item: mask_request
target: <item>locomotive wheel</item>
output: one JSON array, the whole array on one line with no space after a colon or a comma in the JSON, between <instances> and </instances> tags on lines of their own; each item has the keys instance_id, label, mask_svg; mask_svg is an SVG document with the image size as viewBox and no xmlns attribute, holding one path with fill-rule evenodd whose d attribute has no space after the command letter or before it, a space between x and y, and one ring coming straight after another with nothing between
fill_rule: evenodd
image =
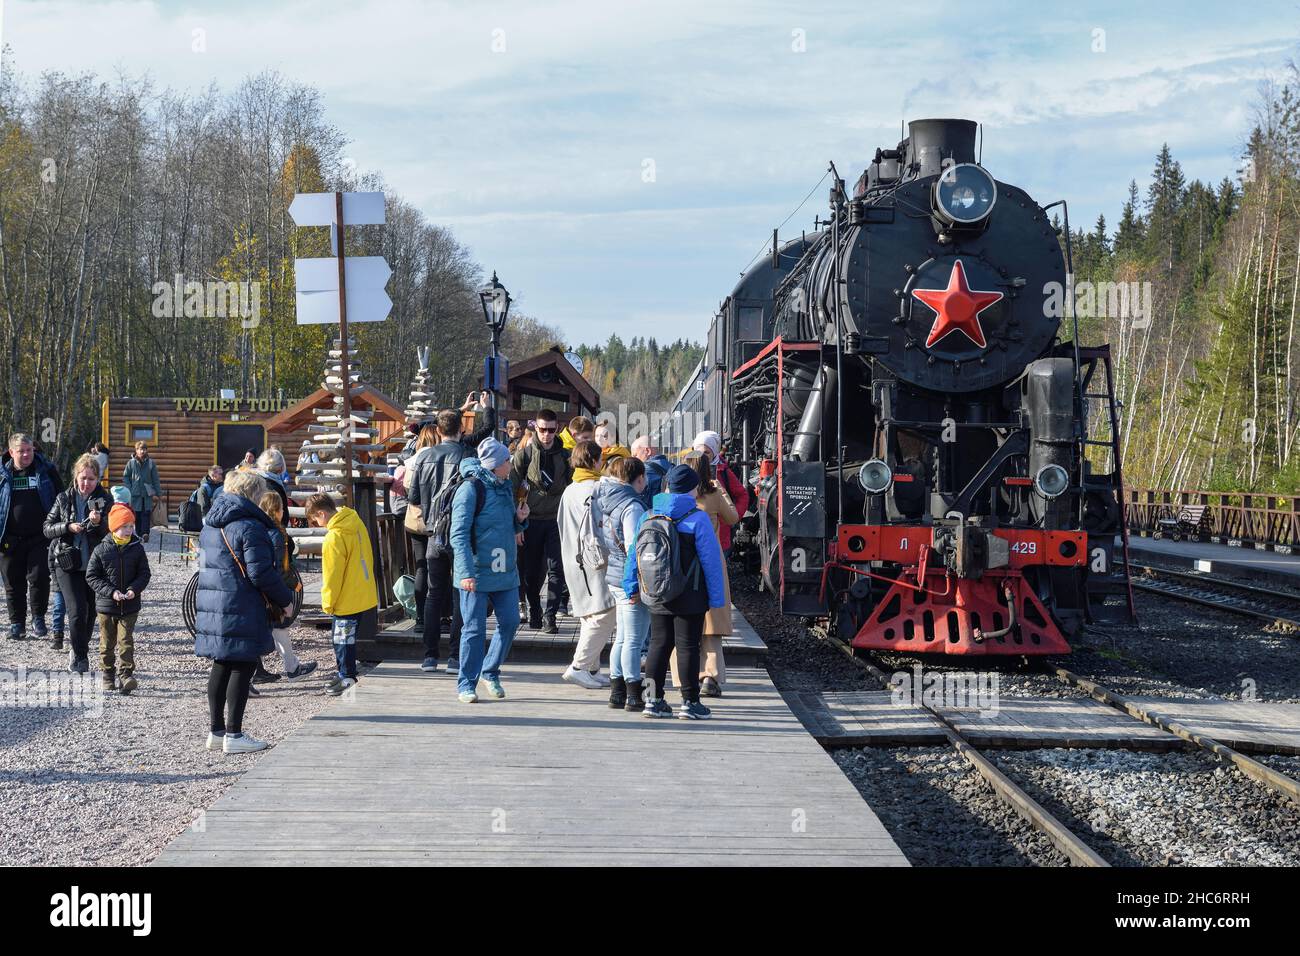
<instances>
[{"instance_id":1,"label":"locomotive wheel","mask_svg":"<svg viewBox=\"0 0 1300 956\"><path fill-rule=\"evenodd\" d=\"M196 604L199 576L199 572L195 571L185 586L182 599L182 612L184 621L192 637L196 635L197 629L197 613Z\"/></svg>"}]
</instances>

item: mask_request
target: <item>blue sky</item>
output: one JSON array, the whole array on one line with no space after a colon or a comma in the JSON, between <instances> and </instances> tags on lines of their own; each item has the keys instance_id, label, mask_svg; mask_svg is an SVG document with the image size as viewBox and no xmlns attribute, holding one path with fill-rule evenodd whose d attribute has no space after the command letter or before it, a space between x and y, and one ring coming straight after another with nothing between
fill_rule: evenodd
<instances>
[{"instance_id":1,"label":"blue sky","mask_svg":"<svg viewBox=\"0 0 1300 956\"><path fill-rule=\"evenodd\" d=\"M330 120L351 138L347 152L361 170L380 170L393 190L456 233L488 270L496 269L520 308L565 330L571 344L601 342L611 334L702 339L710 315L747 263L834 160L850 186L877 146L896 144L901 119L961 115L984 123L984 163L997 178L1023 186L1042 203L1068 198L1073 222L1089 227L1102 212L1113 227L1131 177L1144 184L1160 144L1167 141L1189 177L1217 181L1236 170L1262 80L1283 77L1300 33L1300 7L1293 3L1075 3L1060 11L1029 3L809 3L607 0L429 3L406 0L283 2L7 0L2 37L21 72L149 73L161 86L232 88L246 75L269 67L322 90ZM785 229L793 235L826 207L821 188ZM191 50L195 29L205 30L206 53Z\"/></svg>"}]
</instances>

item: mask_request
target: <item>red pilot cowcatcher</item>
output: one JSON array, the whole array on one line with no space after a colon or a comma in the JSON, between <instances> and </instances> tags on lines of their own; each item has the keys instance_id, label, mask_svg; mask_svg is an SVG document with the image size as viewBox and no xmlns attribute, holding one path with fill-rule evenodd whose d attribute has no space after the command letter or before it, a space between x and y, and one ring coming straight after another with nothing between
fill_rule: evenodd
<instances>
[{"instance_id":1,"label":"red pilot cowcatcher","mask_svg":"<svg viewBox=\"0 0 1300 956\"><path fill-rule=\"evenodd\" d=\"M970 290L964 267L960 259L956 259L950 274L947 288L940 290L915 289L912 294L936 313L936 318L924 345L929 348L951 332L958 331L965 335L981 349L987 348L987 343L979 318L980 313L1004 297L1002 292Z\"/></svg>"}]
</instances>

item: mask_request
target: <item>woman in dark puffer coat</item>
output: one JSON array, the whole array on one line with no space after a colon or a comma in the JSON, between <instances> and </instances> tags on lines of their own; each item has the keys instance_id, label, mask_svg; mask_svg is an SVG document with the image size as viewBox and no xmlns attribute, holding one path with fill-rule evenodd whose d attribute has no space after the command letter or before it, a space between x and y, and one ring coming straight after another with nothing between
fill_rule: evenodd
<instances>
[{"instance_id":1,"label":"woman in dark puffer coat","mask_svg":"<svg viewBox=\"0 0 1300 956\"><path fill-rule=\"evenodd\" d=\"M226 475L223 492L215 498L199 537L200 565L196 607L195 655L213 660L208 687L210 729L206 748L235 754L264 750L267 744L242 733L242 720L251 682L259 658L275 649L267 612L268 602L291 615L293 596L276 566L269 534L275 523L255 503L267 489L265 481L253 472L239 470Z\"/></svg>"}]
</instances>

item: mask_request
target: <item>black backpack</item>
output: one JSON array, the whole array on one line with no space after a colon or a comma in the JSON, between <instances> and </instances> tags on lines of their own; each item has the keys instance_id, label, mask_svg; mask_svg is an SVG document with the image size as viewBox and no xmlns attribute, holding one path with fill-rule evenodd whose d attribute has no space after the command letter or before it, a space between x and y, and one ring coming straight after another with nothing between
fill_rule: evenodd
<instances>
[{"instance_id":1,"label":"black backpack","mask_svg":"<svg viewBox=\"0 0 1300 956\"><path fill-rule=\"evenodd\" d=\"M197 499L199 492L197 488L186 502L181 503L178 513L178 526L180 530L189 533L197 533L202 530L203 516L201 507Z\"/></svg>"},{"instance_id":2,"label":"black backpack","mask_svg":"<svg viewBox=\"0 0 1300 956\"><path fill-rule=\"evenodd\" d=\"M450 557L453 553L450 541L450 531L452 519L452 509L456 492L464 481L469 481L474 487L476 499L474 513L475 519L482 512L486 501L486 490L482 482L476 478L467 478L461 474L457 465L456 471L441 487L431 505L433 515L432 522L426 518L426 526L430 528L429 537L428 555L432 557Z\"/></svg>"}]
</instances>

